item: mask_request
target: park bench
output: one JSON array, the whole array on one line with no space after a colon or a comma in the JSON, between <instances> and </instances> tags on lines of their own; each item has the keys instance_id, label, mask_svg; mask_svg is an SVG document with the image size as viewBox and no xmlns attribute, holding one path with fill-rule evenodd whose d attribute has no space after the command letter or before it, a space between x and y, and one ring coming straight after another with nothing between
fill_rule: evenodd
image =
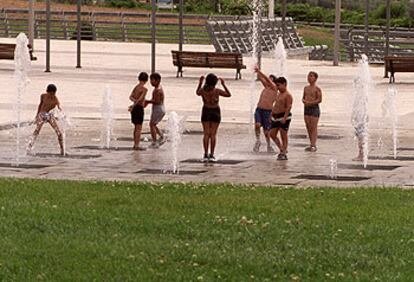
<instances>
[{"instance_id":1,"label":"park bench","mask_svg":"<svg viewBox=\"0 0 414 282\"><path fill-rule=\"evenodd\" d=\"M243 64L243 58L241 53L229 53L207 52L176 51L172 50L173 64L175 66L177 66L177 77L182 76L183 71L183 67L197 67L201 68L205 67L210 68L221 68L236 69L236 80L241 78L241 69L246 69L246 65Z\"/></svg>"},{"instance_id":2,"label":"park bench","mask_svg":"<svg viewBox=\"0 0 414 282\"><path fill-rule=\"evenodd\" d=\"M14 60L14 51L15 53L16 44L4 43L0 43L0 59L7 60ZM31 60L37 60L37 58L33 56L33 50L31 46L29 45L28 45L30 57Z\"/></svg>"},{"instance_id":3,"label":"park bench","mask_svg":"<svg viewBox=\"0 0 414 282\"><path fill-rule=\"evenodd\" d=\"M385 71L387 74L390 73L390 78L389 82L391 83L395 82L395 78L394 74L397 72L414 72L414 56L399 57L395 56L386 56L385 58L384 56L384 61Z\"/></svg>"}]
</instances>

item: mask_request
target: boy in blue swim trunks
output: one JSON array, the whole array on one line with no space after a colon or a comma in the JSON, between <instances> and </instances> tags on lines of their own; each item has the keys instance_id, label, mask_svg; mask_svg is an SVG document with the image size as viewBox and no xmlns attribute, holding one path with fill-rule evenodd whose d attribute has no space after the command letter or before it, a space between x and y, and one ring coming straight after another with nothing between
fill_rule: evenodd
<instances>
[{"instance_id":1,"label":"boy in blue swim trunks","mask_svg":"<svg viewBox=\"0 0 414 282\"><path fill-rule=\"evenodd\" d=\"M265 137L267 144L267 152L272 153L274 152L270 142L269 132L271 127L270 118L273 106L277 96L277 88L275 82L276 78L273 74L268 77L256 66L255 71L264 87L259 99L255 113L255 129L256 141L255 145L253 149L254 152L259 152L261 144L260 137L260 128L263 127L263 133Z\"/></svg>"}]
</instances>

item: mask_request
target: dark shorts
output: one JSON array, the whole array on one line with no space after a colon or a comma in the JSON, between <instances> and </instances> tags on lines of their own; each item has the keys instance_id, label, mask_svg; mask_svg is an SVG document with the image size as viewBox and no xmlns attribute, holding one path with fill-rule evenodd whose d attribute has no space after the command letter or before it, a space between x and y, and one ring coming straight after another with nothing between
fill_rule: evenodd
<instances>
[{"instance_id":1,"label":"dark shorts","mask_svg":"<svg viewBox=\"0 0 414 282\"><path fill-rule=\"evenodd\" d=\"M320 110L319 105L315 105L311 106L305 106L304 111L304 115L315 117L320 117Z\"/></svg>"},{"instance_id":2,"label":"dark shorts","mask_svg":"<svg viewBox=\"0 0 414 282\"><path fill-rule=\"evenodd\" d=\"M268 130L272 127L271 126L270 118L272 110L267 110L259 108L256 108L255 115L254 114L255 119L255 123L257 123L261 124L264 129Z\"/></svg>"},{"instance_id":3,"label":"dark shorts","mask_svg":"<svg viewBox=\"0 0 414 282\"><path fill-rule=\"evenodd\" d=\"M141 105L137 105L132 109L131 114L131 122L135 125L141 125L143 124L144 116L144 109Z\"/></svg>"},{"instance_id":4,"label":"dark shorts","mask_svg":"<svg viewBox=\"0 0 414 282\"><path fill-rule=\"evenodd\" d=\"M285 123L284 124L280 123L284 116L284 113L280 113L273 116L272 115L271 123L271 127L272 129L276 128L280 128L285 130L286 132L289 129L292 115L293 114L289 113L288 117Z\"/></svg>"},{"instance_id":5,"label":"dark shorts","mask_svg":"<svg viewBox=\"0 0 414 282\"><path fill-rule=\"evenodd\" d=\"M215 108L211 108L203 107L202 110L201 121L204 122L209 122L220 123L221 121L221 114L220 109L219 107Z\"/></svg>"}]
</instances>

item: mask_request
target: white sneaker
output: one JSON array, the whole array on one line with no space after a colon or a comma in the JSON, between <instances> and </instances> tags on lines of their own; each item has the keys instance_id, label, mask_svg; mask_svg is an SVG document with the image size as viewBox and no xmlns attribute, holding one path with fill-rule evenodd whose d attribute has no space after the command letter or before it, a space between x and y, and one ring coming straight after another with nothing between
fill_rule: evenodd
<instances>
[{"instance_id":1,"label":"white sneaker","mask_svg":"<svg viewBox=\"0 0 414 282\"><path fill-rule=\"evenodd\" d=\"M261 142L260 141L256 141L255 145L253 149L253 152L259 152L261 144Z\"/></svg>"}]
</instances>

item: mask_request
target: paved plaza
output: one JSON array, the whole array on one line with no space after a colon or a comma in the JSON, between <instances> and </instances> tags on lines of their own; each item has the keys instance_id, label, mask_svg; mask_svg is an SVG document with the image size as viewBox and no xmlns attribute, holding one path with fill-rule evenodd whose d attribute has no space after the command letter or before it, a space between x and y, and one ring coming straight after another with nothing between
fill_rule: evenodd
<instances>
[{"instance_id":1,"label":"paved plaza","mask_svg":"<svg viewBox=\"0 0 414 282\"><path fill-rule=\"evenodd\" d=\"M162 76L162 84L167 97L165 103L168 112L175 111L185 119L185 129L178 155L180 174L176 175L168 173L171 168L171 143L168 142L159 149L151 149L141 152L132 151L132 126L127 108L130 103L128 99L131 90L135 84L137 72L150 70L150 44L132 43L83 42L82 69L76 69L76 41L52 41L51 73L44 73L45 51L44 41L35 41L35 54L39 59L33 62L30 74L31 82L24 97L22 117L24 121L31 121L35 114L40 95L48 83L55 83L58 88L58 96L65 112L72 122L72 126L66 130L66 144L68 156L60 158L56 137L48 125L44 127L36 144L35 156L22 156L20 167L9 166L13 161L16 148L15 136L17 131L9 126L17 120L13 109L16 93L13 72L15 64L11 61L0 61L0 82L2 86L0 105L0 176L58 179L113 180L147 181L224 182L273 185L324 186L364 186L368 185L414 187L414 97L412 92L414 81L413 74L396 74L398 121L398 159L393 159L391 126L388 119L382 117L381 104L389 86L388 79L383 78L383 66L372 66L371 71L375 84L375 93L370 100L370 159L366 169L351 160L357 153L357 146L350 120L353 95L353 79L357 70L357 64L344 63L335 68L330 62L309 61L304 59L289 59L287 68L290 90L294 96L293 117L290 134L289 161L277 161L275 155L264 153L252 153L253 133L250 124L251 101L256 102L261 90L259 83L253 82L249 57L244 58L247 69L242 72L243 80L234 80L235 70L184 68L184 78L175 78L176 68L172 65L171 50L176 50L179 46L164 44L157 46L157 70ZM223 122L220 127L217 151L219 162L214 164L201 163L202 152L200 116L201 99L195 95L199 75L206 75L210 70L225 79L233 97L220 100ZM318 152L314 153L303 152L308 142L303 119L302 90L306 83L306 75L311 70L319 72L319 85L323 91L322 113L320 124ZM102 96L107 85L112 91L115 113L114 134L109 151L100 149L101 112ZM24 152L24 139L29 137L33 130L33 126L23 126L20 152ZM263 70L268 73L273 71L271 56L263 58ZM186 45L184 50L198 50L213 51L213 46ZM337 163L336 179L329 178L333 161ZM149 140L147 120L144 126L143 140ZM5 42L13 42L13 39L0 39ZM146 121L150 112L147 108ZM151 144L143 141L144 146ZM252 97L251 89L255 90Z\"/></svg>"}]
</instances>

